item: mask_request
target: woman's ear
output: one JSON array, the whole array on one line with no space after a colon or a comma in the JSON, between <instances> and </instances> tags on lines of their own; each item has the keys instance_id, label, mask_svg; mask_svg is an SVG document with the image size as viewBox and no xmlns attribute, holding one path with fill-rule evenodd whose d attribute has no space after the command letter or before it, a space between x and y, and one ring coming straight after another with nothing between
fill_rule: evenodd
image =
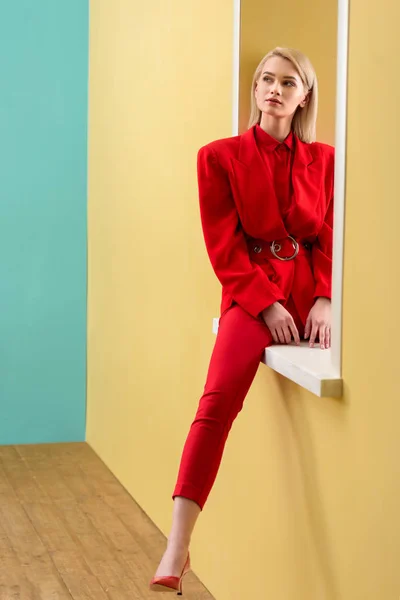
<instances>
[{"instance_id":1,"label":"woman's ear","mask_svg":"<svg viewBox=\"0 0 400 600\"><path fill-rule=\"evenodd\" d=\"M310 93L311 92L308 92L304 99L301 101L300 106L302 108L304 108L308 102L309 101Z\"/></svg>"}]
</instances>

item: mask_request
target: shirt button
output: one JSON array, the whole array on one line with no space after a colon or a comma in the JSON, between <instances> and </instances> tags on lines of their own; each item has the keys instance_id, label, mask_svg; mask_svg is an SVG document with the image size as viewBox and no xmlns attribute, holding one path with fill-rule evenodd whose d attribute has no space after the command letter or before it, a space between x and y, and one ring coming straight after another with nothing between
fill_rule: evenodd
<instances>
[{"instance_id":1,"label":"shirt button","mask_svg":"<svg viewBox=\"0 0 400 600\"><path fill-rule=\"evenodd\" d=\"M262 247L256 245L253 249L255 253L260 253L262 251Z\"/></svg>"}]
</instances>

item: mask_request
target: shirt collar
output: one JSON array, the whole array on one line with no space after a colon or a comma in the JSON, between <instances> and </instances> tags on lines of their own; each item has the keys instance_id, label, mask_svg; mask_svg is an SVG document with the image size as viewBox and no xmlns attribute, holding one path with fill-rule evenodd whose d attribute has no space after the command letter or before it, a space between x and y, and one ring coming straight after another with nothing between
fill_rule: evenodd
<instances>
[{"instance_id":1,"label":"shirt collar","mask_svg":"<svg viewBox=\"0 0 400 600\"><path fill-rule=\"evenodd\" d=\"M257 142L261 144L265 149L272 151L282 144L266 132L257 124L255 128L255 133ZM289 150L294 150L294 138L292 130L282 143L286 145Z\"/></svg>"}]
</instances>

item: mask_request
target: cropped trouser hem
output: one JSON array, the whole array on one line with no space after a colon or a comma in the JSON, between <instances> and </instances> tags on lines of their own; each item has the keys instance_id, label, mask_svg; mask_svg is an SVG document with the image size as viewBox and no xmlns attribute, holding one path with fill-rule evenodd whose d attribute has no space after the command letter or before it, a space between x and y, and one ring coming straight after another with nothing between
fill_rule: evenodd
<instances>
[{"instance_id":1,"label":"cropped trouser hem","mask_svg":"<svg viewBox=\"0 0 400 600\"><path fill-rule=\"evenodd\" d=\"M181 496L193 501L198 504L202 511L204 506L206 499L201 497L199 490L194 486L190 484L180 484L175 487L172 497L173 501L177 496Z\"/></svg>"}]
</instances>

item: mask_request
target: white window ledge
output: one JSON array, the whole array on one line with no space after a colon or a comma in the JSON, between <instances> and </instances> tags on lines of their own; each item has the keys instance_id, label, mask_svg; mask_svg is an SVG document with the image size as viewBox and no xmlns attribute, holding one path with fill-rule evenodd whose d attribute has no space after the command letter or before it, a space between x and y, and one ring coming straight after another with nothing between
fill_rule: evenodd
<instances>
[{"instance_id":1,"label":"white window ledge","mask_svg":"<svg viewBox=\"0 0 400 600\"><path fill-rule=\"evenodd\" d=\"M331 349L323 350L316 345L314 348L310 348L307 342L302 342L300 347L293 345L276 345L266 348L264 356L262 360L267 366L318 396L338 398L342 397L342 379L332 366L331 353ZM219 318L213 318L213 333L217 335L219 322Z\"/></svg>"}]
</instances>

